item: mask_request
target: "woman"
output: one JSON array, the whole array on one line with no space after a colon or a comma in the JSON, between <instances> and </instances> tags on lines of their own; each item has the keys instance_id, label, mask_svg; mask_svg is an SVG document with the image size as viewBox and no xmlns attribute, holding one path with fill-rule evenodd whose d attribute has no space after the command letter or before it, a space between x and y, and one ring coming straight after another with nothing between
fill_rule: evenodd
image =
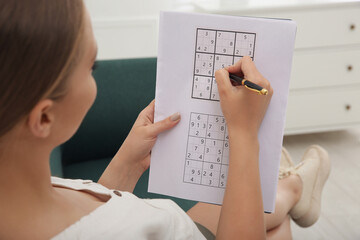
<instances>
[{"instance_id":1,"label":"woman","mask_svg":"<svg viewBox=\"0 0 360 240\"><path fill-rule=\"evenodd\" d=\"M318 217L319 209L311 198L318 199L327 176L326 167L328 163L326 153L319 147L312 147L304 158L303 164L295 170L289 157L282 162L287 166L282 175L286 177L280 181L275 214L264 216L263 211L258 164L259 143L256 135L272 95L272 89L269 83L257 70L250 58L246 57L233 66L216 72L216 80L218 85L222 109L228 125L230 141L230 165L227 186L222 207L199 203L186 214L170 200L147 200L139 199L130 193L141 175L149 166L150 152L158 134L174 127L180 120L180 115L176 113L160 122L153 123L154 101L141 112L127 138L99 180L99 184L86 181L51 178L49 163L50 152L57 146L68 140L76 131L95 99L96 85L92 75L97 49L89 17L82 0L54 0L10 1L0 0L0 7L0 212L0 239L70 239L74 238L113 239L170 239L204 239L201 229L206 236L214 234L220 239L255 239L291 237L288 213L303 226L312 224ZM231 86L228 72L240 74L270 90L267 97L257 95L240 87ZM247 151L238 151L237 144L249 146ZM240 108L234 107L243 101L249 102ZM200 224L195 225L192 219Z\"/></svg>"}]
</instances>

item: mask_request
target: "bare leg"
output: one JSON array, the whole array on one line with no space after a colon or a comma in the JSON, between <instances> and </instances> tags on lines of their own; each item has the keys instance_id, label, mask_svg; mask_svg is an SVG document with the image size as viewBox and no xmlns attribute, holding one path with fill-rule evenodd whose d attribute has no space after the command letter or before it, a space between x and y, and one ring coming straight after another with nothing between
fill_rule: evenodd
<instances>
[{"instance_id":1,"label":"bare leg","mask_svg":"<svg viewBox=\"0 0 360 240\"><path fill-rule=\"evenodd\" d=\"M275 212L272 214L265 214L266 230L270 230L280 225L285 219L294 205L297 203L300 198L302 189L302 181L298 175L291 175L279 181L278 186L276 199Z\"/></svg>"},{"instance_id":2,"label":"bare leg","mask_svg":"<svg viewBox=\"0 0 360 240\"><path fill-rule=\"evenodd\" d=\"M286 219L291 208L296 204L300 197L302 188L302 183L300 179L297 175L292 175L279 181L276 200L275 212L272 214L264 214L267 232L268 231L275 228L281 225ZM194 221L201 224L207 228L216 235L217 228L221 210L221 206L211 204L201 203L197 203L194 207L190 209L187 213Z\"/></svg>"},{"instance_id":3,"label":"bare leg","mask_svg":"<svg viewBox=\"0 0 360 240\"><path fill-rule=\"evenodd\" d=\"M217 228L221 210L221 206L217 205L210 204L204 203L198 203L193 207L187 211L187 214L191 217L193 221L199 223L208 229L215 235L216 235Z\"/></svg>"},{"instance_id":4,"label":"bare leg","mask_svg":"<svg viewBox=\"0 0 360 240\"><path fill-rule=\"evenodd\" d=\"M288 215L282 223L278 226L269 231L267 231L267 239L270 240L291 240L292 238L290 223L290 216Z\"/></svg>"}]
</instances>

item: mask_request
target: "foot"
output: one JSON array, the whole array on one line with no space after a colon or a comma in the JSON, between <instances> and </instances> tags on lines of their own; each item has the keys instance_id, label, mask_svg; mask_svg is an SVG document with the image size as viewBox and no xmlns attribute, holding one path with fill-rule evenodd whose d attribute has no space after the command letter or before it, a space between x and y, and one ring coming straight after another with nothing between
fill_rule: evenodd
<instances>
[{"instance_id":1,"label":"foot","mask_svg":"<svg viewBox=\"0 0 360 240\"><path fill-rule=\"evenodd\" d=\"M295 166L292 160L290 155L287 150L283 147L282 150L281 155L279 173L279 177L278 175L279 180L283 179L295 173Z\"/></svg>"},{"instance_id":2,"label":"foot","mask_svg":"<svg viewBox=\"0 0 360 240\"><path fill-rule=\"evenodd\" d=\"M280 167L286 168L293 167L294 167L294 164L289 153L286 148L282 147L281 157L280 162Z\"/></svg>"},{"instance_id":3,"label":"foot","mask_svg":"<svg viewBox=\"0 0 360 240\"><path fill-rule=\"evenodd\" d=\"M286 197L287 201L291 201L290 206L295 206L298 202L300 199L303 187L303 184L301 178L296 174L292 174L282 179L278 182L279 188L279 189L283 189L286 190Z\"/></svg>"},{"instance_id":4,"label":"foot","mask_svg":"<svg viewBox=\"0 0 360 240\"><path fill-rule=\"evenodd\" d=\"M316 222L320 215L321 199L321 194L325 183L328 177L330 170L330 163L329 159L328 154L321 146L313 145L308 148L304 155L302 160L295 168L296 173L300 178L302 182L303 187L300 199L296 204L290 211L290 215L292 218L299 226L306 227L310 226Z\"/></svg>"}]
</instances>

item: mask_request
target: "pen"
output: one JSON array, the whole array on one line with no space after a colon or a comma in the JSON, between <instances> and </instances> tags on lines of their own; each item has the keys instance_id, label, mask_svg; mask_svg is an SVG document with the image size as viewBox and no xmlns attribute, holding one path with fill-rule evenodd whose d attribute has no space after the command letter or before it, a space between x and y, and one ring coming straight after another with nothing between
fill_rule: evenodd
<instances>
[{"instance_id":1,"label":"pen","mask_svg":"<svg viewBox=\"0 0 360 240\"><path fill-rule=\"evenodd\" d=\"M248 80L244 79L243 78L230 73L229 76L231 80L239 84L244 86L248 89L255 92L259 93L261 95L266 95L268 94L268 90Z\"/></svg>"}]
</instances>

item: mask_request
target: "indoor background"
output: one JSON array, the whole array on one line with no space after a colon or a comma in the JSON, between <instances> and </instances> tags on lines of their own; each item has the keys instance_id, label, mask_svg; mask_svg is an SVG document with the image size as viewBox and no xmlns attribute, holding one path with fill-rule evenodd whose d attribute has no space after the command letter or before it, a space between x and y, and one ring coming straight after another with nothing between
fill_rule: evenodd
<instances>
[{"instance_id":1,"label":"indoor background","mask_svg":"<svg viewBox=\"0 0 360 240\"><path fill-rule=\"evenodd\" d=\"M196 0L134 0L130 1L116 0L86 0L92 20L99 49L98 60L157 57L158 17L160 11L177 11L210 13L230 15L283 18L296 20L298 28L294 54L285 132L284 145L292 156L295 163L299 162L305 149L312 144L319 144L328 150L332 165L332 170L328 181L324 188L321 217L316 224L308 228L300 228L292 222L293 239L360 239L360 159L360 16L360 1L332 0Z\"/></svg>"}]
</instances>

